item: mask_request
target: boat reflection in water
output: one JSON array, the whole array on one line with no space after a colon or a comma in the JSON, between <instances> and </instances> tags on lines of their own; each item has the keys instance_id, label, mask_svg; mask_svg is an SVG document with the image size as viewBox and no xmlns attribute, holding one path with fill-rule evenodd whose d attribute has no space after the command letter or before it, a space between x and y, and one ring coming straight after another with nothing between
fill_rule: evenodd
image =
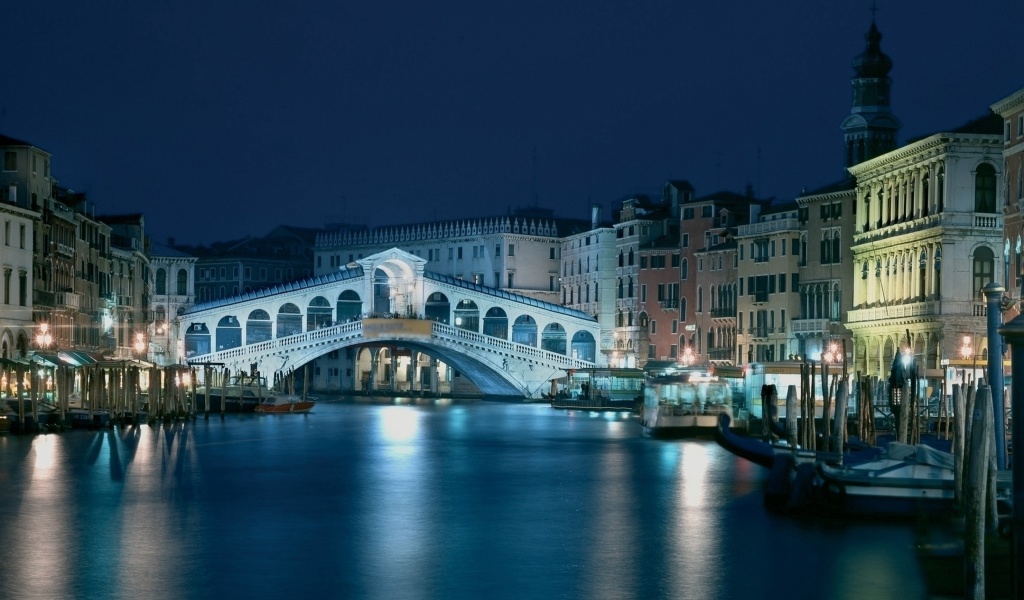
<instances>
[{"instance_id":1,"label":"boat reflection in water","mask_svg":"<svg viewBox=\"0 0 1024 600\"><path fill-rule=\"evenodd\" d=\"M314 406L316 402L312 399L304 398L300 396L292 394L274 394L255 407L254 412L264 414L308 413Z\"/></svg>"}]
</instances>

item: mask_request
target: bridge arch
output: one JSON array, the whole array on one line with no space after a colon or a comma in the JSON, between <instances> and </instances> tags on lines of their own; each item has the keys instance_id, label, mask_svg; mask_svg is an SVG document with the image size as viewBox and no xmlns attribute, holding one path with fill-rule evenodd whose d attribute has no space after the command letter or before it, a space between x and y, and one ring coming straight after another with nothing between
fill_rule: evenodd
<instances>
[{"instance_id":1,"label":"bridge arch","mask_svg":"<svg viewBox=\"0 0 1024 600\"><path fill-rule=\"evenodd\" d=\"M225 316L218 321L216 332L216 343L218 351L240 347L242 344L242 335L241 326L238 320L235 316Z\"/></svg>"},{"instance_id":2,"label":"bridge arch","mask_svg":"<svg viewBox=\"0 0 1024 600\"><path fill-rule=\"evenodd\" d=\"M508 339L508 318L506 312L501 308L496 306L488 309L484 317L483 328L483 333L492 337L496 337L502 339Z\"/></svg>"},{"instance_id":3,"label":"bridge arch","mask_svg":"<svg viewBox=\"0 0 1024 600\"><path fill-rule=\"evenodd\" d=\"M246 322L245 343L252 344L273 339L273 331L272 322L269 314L264 309L255 309L250 312L247 318Z\"/></svg>"},{"instance_id":4,"label":"bridge arch","mask_svg":"<svg viewBox=\"0 0 1024 600\"><path fill-rule=\"evenodd\" d=\"M337 303L337 322L342 323L359 318L363 315L362 301L358 293L354 290L343 290L338 296Z\"/></svg>"},{"instance_id":5,"label":"bridge arch","mask_svg":"<svg viewBox=\"0 0 1024 600\"><path fill-rule=\"evenodd\" d=\"M515 321L513 327L513 342L533 347L537 347L538 335L537 321L528 315L521 315Z\"/></svg>"},{"instance_id":6,"label":"bridge arch","mask_svg":"<svg viewBox=\"0 0 1024 600\"><path fill-rule=\"evenodd\" d=\"M302 315L300 309L293 303L289 302L280 306L276 319L277 325L277 337L281 338L302 333Z\"/></svg>"},{"instance_id":7,"label":"bridge arch","mask_svg":"<svg viewBox=\"0 0 1024 600\"><path fill-rule=\"evenodd\" d=\"M331 325L333 321L333 310L330 302L324 296L316 296L307 304L307 319L306 330L312 330Z\"/></svg>"},{"instance_id":8,"label":"bridge arch","mask_svg":"<svg viewBox=\"0 0 1024 600\"><path fill-rule=\"evenodd\" d=\"M479 332L480 328L479 318L480 310L476 303L472 300L468 299L462 299L456 306L454 313L455 319L454 323L456 327L469 331Z\"/></svg>"},{"instance_id":9,"label":"bridge arch","mask_svg":"<svg viewBox=\"0 0 1024 600\"><path fill-rule=\"evenodd\" d=\"M544 328L541 338L541 349L563 355L566 355L566 331L559 323L550 323Z\"/></svg>"}]
</instances>

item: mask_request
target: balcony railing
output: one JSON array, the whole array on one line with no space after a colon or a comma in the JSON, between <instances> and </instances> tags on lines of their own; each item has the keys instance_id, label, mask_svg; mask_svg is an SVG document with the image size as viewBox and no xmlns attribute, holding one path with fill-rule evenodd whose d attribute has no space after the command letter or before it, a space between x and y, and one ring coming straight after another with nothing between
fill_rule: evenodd
<instances>
[{"instance_id":1,"label":"balcony railing","mask_svg":"<svg viewBox=\"0 0 1024 600\"><path fill-rule=\"evenodd\" d=\"M900 318L941 315L946 316L964 316L983 317L987 315L987 305L983 300L968 301L939 301L916 302L858 309L847 311L847 323L855 323Z\"/></svg>"},{"instance_id":2,"label":"balcony railing","mask_svg":"<svg viewBox=\"0 0 1024 600\"><path fill-rule=\"evenodd\" d=\"M736 318L736 307L721 307L711 309L711 314L712 318Z\"/></svg>"},{"instance_id":3,"label":"balcony railing","mask_svg":"<svg viewBox=\"0 0 1024 600\"><path fill-rule=\"evenodd\" d=\"M677 299L669 298L671 299L659 300L660 308L667 309L673 309L678 308L679 304L679 300Z\"/></svg>"}]
</instances>

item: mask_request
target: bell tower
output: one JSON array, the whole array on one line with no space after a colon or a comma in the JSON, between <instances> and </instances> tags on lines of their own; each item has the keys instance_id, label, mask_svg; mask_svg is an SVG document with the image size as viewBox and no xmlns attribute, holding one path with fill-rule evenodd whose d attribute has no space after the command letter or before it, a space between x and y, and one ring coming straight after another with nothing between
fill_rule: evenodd
<instances>
[{"instance_id":1,"label":"bell tower","mask_svg":"<svg viewBox=\"0 0 1024 600\"><path fill-rule=\"evenodd\" d=\"M849 167L883 154L896 147L896 136L901 122L891 113L890 102L891 79L887 76L892 67L892 60L880 50L881 35L872 19L871 27L865 36L867 43L866 49L851 62L856 76L852 79L852 109L841 125L844 134L845 150L845 167Z\"/></svg>"}]
</instances>

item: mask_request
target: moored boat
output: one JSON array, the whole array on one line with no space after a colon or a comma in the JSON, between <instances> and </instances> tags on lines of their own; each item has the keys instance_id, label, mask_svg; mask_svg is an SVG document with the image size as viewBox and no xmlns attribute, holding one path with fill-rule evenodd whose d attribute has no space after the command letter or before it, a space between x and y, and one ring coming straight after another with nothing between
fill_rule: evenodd
<instances>
[{"instance_id":1,"label":"moored boat","mask_svg":"<svg viewBox=\"0 0 1024 600\"><path fill-rule=\"evenodd\" d=\"M222 412L253 412L258 405L265 399L275 394L266 386L266 378L244 374L232 376L226 385L202 385L197 388L195 394L195 403L196 411ZM209 408L205 405L209 395Z\"/></svg>"},{"instance_id":2,"label":"moored boat","mask_svg":"<svg viewBox=\"0 0 1024 600\"><path fill-rule=\"evenodd\" d=\"M315 400L295 395L287 394L274 394L263 401L254 408L254 412L265 414L308 413L315 405Z\"/></svg>"},{"instance_id":3,"label":"moored boat","mask_svg":"<svg viewBox=\"0 0 1024 600\"><path fill-rule=\"evenodd\" d=\"M949 514L954 504L953 456L928 446L890 443L887 449L867 447L839 455L790 448L739 435L729 429L729 416L722 415L714 437L720 445L734 454L769 469L770 473L765 483L764 502L767 508L791 514L881 518L915 518L923 514L939 516ZM1007 497L1010 486L1008 478L1001 473L996 490L1000 497Z\"/></svg>"},{"instance_id":4,"label":"moored boat","mask_svg":"<svg viewBox=\"0 0 1024 600\"><path fill-rule=\"evenodd\" d=\"M648 378L645 383L643 404L641 409L640 422L645 436L670 438L700 436L713 437L720 415L732 415L731 391L728 384L708 376L688 373L681 375L662 376Z\"/></svg>"}]
</instances>

